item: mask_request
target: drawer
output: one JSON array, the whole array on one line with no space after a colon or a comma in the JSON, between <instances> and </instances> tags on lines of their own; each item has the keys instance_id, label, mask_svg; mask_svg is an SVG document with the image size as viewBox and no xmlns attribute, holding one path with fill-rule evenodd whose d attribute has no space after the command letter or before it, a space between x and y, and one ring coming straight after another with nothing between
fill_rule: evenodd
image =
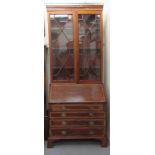
<instances>
[{"instance_id":1,"label":"drawer","mask_svg":"<svg viewBox=\"0 0 155 155\"><path fill-rule=\"evenodd\" d=\"M83 128L77 129L67 129L63 128L65 129L50 129L50 136L94 136L92 135L97 136L97 135L99 136L103 135L105 132L104 133L105 129L103 128L94 128L88 129L90 128L85 128L81 129Z\"/></svg>"},{"instance_id":2,"label":"drawer","mask_svg":"<svg viewBox=\"0 0 155 155\"><path fill-rule=\"evenodd\" d=\"M82 103L77 104L73 103L75 104L49 104L49 110L54 111L68 111L72 110L70 111L85 110L104 110L105 108L106 107L102 104L101 103L97 104L98 103L94 104L84 104L86 103L80 104Z\"/></svg>"},{"instance_id":3,"label":"drawer","mask_svg":"<svg viewBox=\"0 0 155 155\"><path fill-rule=\"evenodd\" d=\"M81 112L49 112L49 117L52 118L52 117L55 118L104 118L105 116L105 112L99 112L101 111L95 112L89 112L91 111L87 112L83 112L79 111Z\"/></svg>"},{"instance_id":4,"label":"drawer","mask_svg":"<svg viewBox=\"0 0 155 155\"><path fill-rule=\"evenodd\" d=\"M67 125L72 126L105 126L105 120L103 119L92 119L90 120L86 119L88 120L80 119L82 120L78 119L79 120L75 119L77 120L71 119L51 119L49 125L50 123L50 127L56 127L56 126L58 127L69 126Z\"/></svg>"}]
</instances>

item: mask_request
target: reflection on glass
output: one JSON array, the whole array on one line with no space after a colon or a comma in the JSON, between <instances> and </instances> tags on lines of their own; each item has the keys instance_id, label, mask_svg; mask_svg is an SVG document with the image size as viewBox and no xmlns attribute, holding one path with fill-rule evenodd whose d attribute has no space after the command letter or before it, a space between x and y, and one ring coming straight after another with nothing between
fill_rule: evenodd
<instances>
[{"instance_id":1,"label":"reflection on glass","mask_svg":"<svg viewBox=\"0 0 155 155\"><path fill-rule=\"evenodd\" d=\"M78 16L79 28L79 45L80 59L79 63L80 67L80 71L79 69L80 74L79 76L80 80L99 80L100 78L100 15L92 15L94 14L88 15L87 14L83 15L82 14Z\"/></svg>"},{"instance_id":2,"label":"reflection on glass","mask_svg":"<svg viewBox=\"0 0 155 155\"><path fill-rule=\"evenodd\" d=\"M53 80L73 80L74 69L73 68L73 30L72 15L52 15L50 16L51 20L51 35L52 41L51 46L52 44L53 62Z\"/></svg>"}]
</instances>

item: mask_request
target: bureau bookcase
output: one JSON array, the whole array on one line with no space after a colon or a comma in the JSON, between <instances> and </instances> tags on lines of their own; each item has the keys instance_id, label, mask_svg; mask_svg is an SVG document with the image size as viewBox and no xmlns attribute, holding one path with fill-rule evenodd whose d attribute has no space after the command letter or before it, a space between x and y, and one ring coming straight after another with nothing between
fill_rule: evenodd
<instances>
[{"instance_id":1,"label":"bureau bookcase","mask_svg":"<svg viewBox=\"0 0 155 155\"><path fill-rule=\"evenodd\" d=\"M103 70L103 51L104 47L103 34L103 5L94 5L92 6L47 6L48 18L49 39L50 59L50 71L51 83L49 88L48 111L49 126L48 147L52 147L55 141L62 140L78 139L85 140L99 140L102 146L107 146L107 138L106 134L107 124L106 118L107 112L107 106L104 85L102 82Z\"/></svg>"}]
</instances>

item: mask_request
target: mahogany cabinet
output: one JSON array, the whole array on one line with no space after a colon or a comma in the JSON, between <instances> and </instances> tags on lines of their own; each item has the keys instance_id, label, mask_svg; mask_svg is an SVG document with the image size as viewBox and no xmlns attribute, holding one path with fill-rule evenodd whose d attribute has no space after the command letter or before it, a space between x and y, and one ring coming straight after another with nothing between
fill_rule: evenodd
<instances>
[{"instance_id":1,"label":"mahogany cabinet","mask_svg":"<svg viewBox=\"0 0 155 155\"><path fill-rule=\"evenodd\" d=\"M103 8L102 4L95 6L47 6L48 18L49 36L50 58L50 68L51 82L49 90L48 110L49 126L48 147L52 147L55 141L63 139L92 139L101 141L102 146L107 146L106 127L106 116L107 112L106 107L106 100L104 88L102 82L103 60L103 13L102 15Z\"/></svg>"}]
</instances>

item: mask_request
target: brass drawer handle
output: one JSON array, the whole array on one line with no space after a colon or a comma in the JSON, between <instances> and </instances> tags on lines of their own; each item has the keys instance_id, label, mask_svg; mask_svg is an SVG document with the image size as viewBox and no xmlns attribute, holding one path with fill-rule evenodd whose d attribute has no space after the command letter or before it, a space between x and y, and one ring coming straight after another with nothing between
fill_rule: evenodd
<instances>
[{"instance_id":1,"label":"brass drawer handle","mask_svg":"<svg viewBox=\"0 0 155 155\"><path fill-rule=\"evenodd\" d=\"M66 113L61 113L61 116L64 117L66 116Z\"/></svg>"},{"instance_id":2,"label":"brass drawer handle","mask_svg":"<svg viewBox=\"0 0 155 155\"><path fill-rule=\"evenodd\" d=\"M64 130L62 130L61 133L62 135L66 135L68 133Z\"/></svg>"},{"instance_id":3,"label":"brass drawer handle","mask_svg":"<svg viewBox=\"0 0 155 155\"><path fill-rule=\"evenodd\" d=\"M89 124L90 125L94 125L96 123L94 121L90 121Z\"/></svg>"},{"instance_id":4,"label":"brass drawer handle","mask_svg":"<svg viewBox=\"0 0 155 155\"><path fill-rule=\"evenodd\" d=\"M91 135L93 135L95 132L92 130L90 130L89 133Z\"/></svg>"},{"instance_id":5,"label":"brass drawer handle","mask_svg":"<svg viewBox=\"0 0 155 155\"><path fill-rule=\"evenodd\" d=\"M66 121L62 121L62 125L66 125L68 123Z\"/></svg>"},{"instance_id":6,"label":"brass drawer handle","mask_svg":"<svg viewBox=\"0 0 155 155\"><path fill-rule=\"evenodd\" d=\"M94 116L94 113L89 113L90 116Z\"/></svg>"}]
</instances>

